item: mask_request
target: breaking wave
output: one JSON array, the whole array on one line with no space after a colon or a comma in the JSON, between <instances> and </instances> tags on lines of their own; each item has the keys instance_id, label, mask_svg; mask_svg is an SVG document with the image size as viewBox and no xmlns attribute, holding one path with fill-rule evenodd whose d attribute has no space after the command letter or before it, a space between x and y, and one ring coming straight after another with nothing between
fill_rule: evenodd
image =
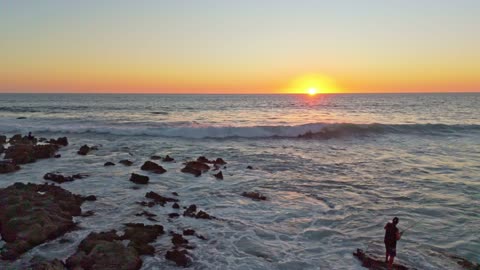
<instances>
[{"instance_id":1,"label":"breaking wave","mask_svg":"<svg viewBox=\"0 0 480 270\"><path fill-rule=\"evenodd\" d=\"M24 122L20 123L0 123L0 133L28 132L77 133L92 133L131 136L149 136L194 138L198 139L207 138L289 138L312 139L325 139L368 136L380 134L403 134L426 135L452 135L476 132L480 132L480 125L457 125L435 124L382 124L378 123L368 124L336 123L317 123L289 126L204 126L173 123L165 123L161 124L153 123L114 123L110 124L104 123L76 123L68 122L53 124L36 123L32 121L28 123Z\"/></svg>"}]
</instances>

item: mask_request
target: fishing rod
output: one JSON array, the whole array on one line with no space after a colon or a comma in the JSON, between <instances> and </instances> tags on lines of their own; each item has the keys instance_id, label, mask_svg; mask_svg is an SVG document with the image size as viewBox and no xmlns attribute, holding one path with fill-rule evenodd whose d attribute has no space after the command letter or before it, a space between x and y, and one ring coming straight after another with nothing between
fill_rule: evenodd
<instances>
[{"instance_id":1,"label":"fishing rod","mask_svg":"<svg viewBox=\"0 0 480 270\"><path fill-rule=\"evenodd\" d=\"M402 235L407 231L411 229L421 222L422 221L425 219L421 219L419 220L408 227L399 233Z\"/></svg>"}]
</instances>

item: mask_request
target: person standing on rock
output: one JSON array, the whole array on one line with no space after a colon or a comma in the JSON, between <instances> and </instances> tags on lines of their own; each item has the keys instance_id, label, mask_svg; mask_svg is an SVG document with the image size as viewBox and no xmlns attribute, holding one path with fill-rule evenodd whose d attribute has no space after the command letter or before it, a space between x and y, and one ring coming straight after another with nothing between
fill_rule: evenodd
<instances>
[{"instance_id":1,"label":"person standing on rock","mask_svg":"<svg viewBox=\"0 0 480 270\"><path fill-rule=\"evenodd\" d=\"M401 239L401 234L396 226L397 225L399 221L398 217L394 217L391 223L389 222L385 225L384 230L385 228L385 235L384 240L386 251L386 257L385 261L388 265L388 269L392 269L394 259L396 255L396 245L397 241Z\"/></svg>"}]
</instances>

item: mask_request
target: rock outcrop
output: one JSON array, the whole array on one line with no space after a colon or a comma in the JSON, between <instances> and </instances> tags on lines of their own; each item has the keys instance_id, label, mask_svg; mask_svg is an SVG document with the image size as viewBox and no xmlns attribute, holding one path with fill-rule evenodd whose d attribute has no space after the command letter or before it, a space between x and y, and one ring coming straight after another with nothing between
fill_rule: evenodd
<instances>
[{"instance_id":1,"label":"rock outcrop","mask_svg":"<svg viewBox=\"0 0 480 270\"><path fill-rule=\"evenodd\" d=\"M54 182L58 183L71 182L75 180L84 178L88 176L89 175L83 174L75 174L71 176L65 176L61 174L55 173L46 173L43 178L46 180L54 181Z\"/></svg>"},{"instance_id":2,"label":"rock outcrop","mask_svg":"<svg viewBox=\"0 0 480 270\"><path fill-rule=\"evenodd\" d=\"M208 171L210 168L211 167L206 164L198 161L191 161L186 163L184 168L181 171L185 173L189 173L194 175L198 177L199 176L203 173Z\"/></svg>"},{"instance_id":3,"label":"rock outcrop","mask_svg":"<svg viewBox=\"0 0 480 270\"><path fill-rule=\"evenodd\" d=\"M161 204L159 205L163 206L168 202L173 202L175 203L179 201L178 199L166 197L160 195L152 191L147 193L146 193L145 197L150 199L154 200L156 204Z\"/></svg>"},{"instance_id":4,"label":"rock outcrop","mask_svg":"<svg viewBox=\"0 0 480 270\"><path fill-rule=\"evenodd\" d=\"M79 150L78 149L77 154L82 155L86 155L93 149L87 145L82 145L84 146L81 146Z\"/></svg>"},{"instance_id":5,"label":"rock outcrop","mask_svg":"<svg viewBox=\"0 0 480 270\"><path fill-rule=\"evenodd\" d=\"M154 162L150 161L147 161L142 165L141 170L143 170L148 171L159 174L165 173L166 171L163 167Z\"/></svg>"},{"instance_id":6,"label":"rock outcrop","mask_svg":"<svg viewBox=\"0 0 480 270\"><path fill-rule=\"evenodd\" d=\"M73 194L57 186L45 184L43 185L16 183L6 188L0 189L0 233L6 244L0 255L3 260L14 260L25 252L38 245L62 235L68 231L76 228L72 217L81 215L81 204L85 201L84 197Z\"/></svg>"},{"instance_id":7,"label":"rock outcrop","mask_svg":"<svg viewBox=\"0 0 480 270\"><path fill-rule=\"evenodd\" d=\"M359 259L362 263L362 266L371 270L382 270L387 269L387 265L385 262L384 258L376 258L372 256L366 254L363 250L359 249L356 249L358 250L352 254ZM392 269L399 270L408 270L409 268L405 266L398 264L394 263Z\"/></svg>"},{"instance_id":8,"label":"rock outcrop","mask_svg":"<svg viewBox=\"0 0 480 270\"><path fill-rule=\"evenodd\" d=\"M4 161L0 161L0 174L8 173L16 171L20 169L20 167L13 162L8 160Z\"/></svg>"},{"instance_id":9,"label":"rock outcrop","mask_svg":"<svg viewBox=\"0 0 480 270\"><path fill-rule=\"evenodd\" d=\"M242 196L247 197L254 200L267 200L267 197L261 194L262 193L254 192L244 192L243 191Z\"/></svg>"},{"instance_id":10,"label":"rock outcrop","mask_svg":"<svg viewBox=\"0 0 480 270\"><path fill-rule=\"evenodd\" d=\"M135 183L138 184L148 184L149 180L149 178L150 177L141 175L133 173L132 172L130 179L130 181Z\"/></svg>"}]
</instances>

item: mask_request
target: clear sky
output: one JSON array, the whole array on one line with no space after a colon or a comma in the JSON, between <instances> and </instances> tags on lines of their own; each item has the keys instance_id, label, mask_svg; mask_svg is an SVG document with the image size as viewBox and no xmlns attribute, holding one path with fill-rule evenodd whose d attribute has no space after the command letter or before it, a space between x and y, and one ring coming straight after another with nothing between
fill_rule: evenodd
<instances>
[{"instance_id":1,"label":"clear sky","mask_svg":"<svg viewBox=\"0 0 480 270\"><path fill-rule=\"evenodd\" d=\"M108 1L0 0L0 92L157 92L180 93L269 93L304 92L313 86L320 92L403 92L480 91L480 0L338 0L332 1L310 0L164 0Z\"/></svg>"}]
</instances>

